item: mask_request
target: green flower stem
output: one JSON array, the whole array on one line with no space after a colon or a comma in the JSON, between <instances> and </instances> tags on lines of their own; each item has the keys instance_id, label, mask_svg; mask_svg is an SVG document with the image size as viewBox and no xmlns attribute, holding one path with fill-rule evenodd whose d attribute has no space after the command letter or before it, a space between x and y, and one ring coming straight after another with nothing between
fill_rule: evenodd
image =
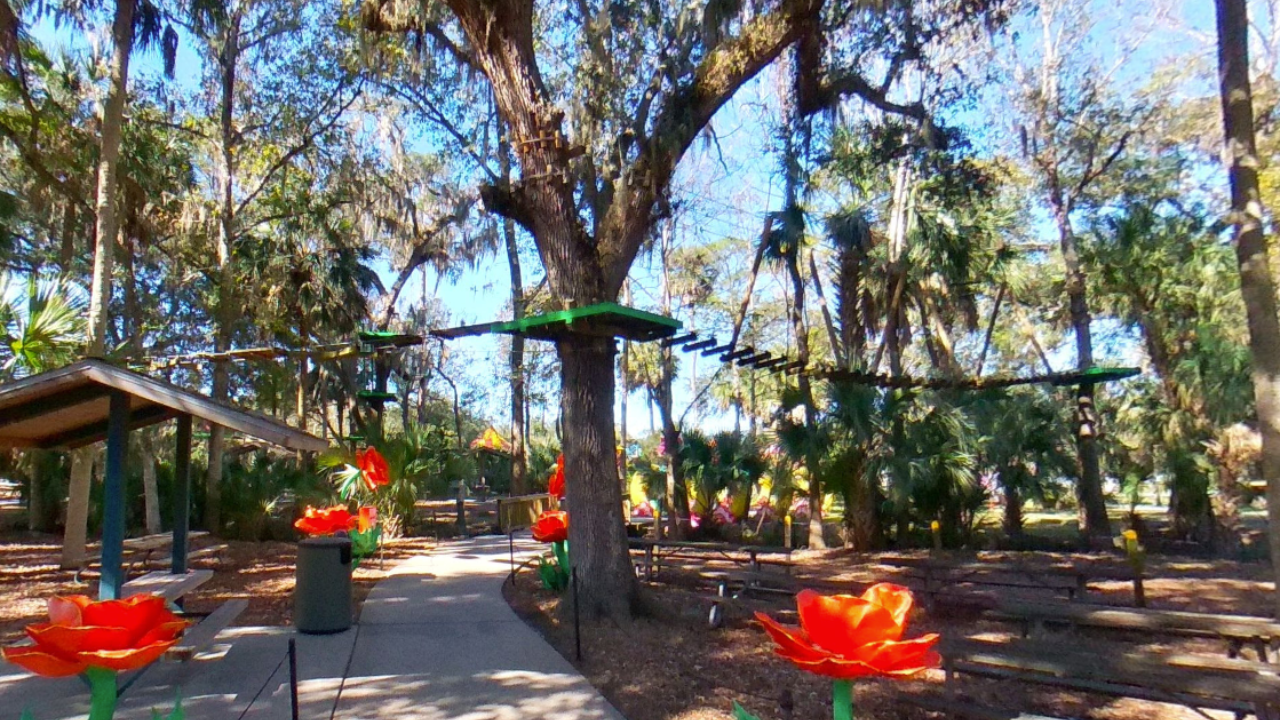
<instances>
[{"instance_id":1,"label":"green flower stem","mask_svg":"<svg viewBox=\"0 0 1280 720\"><path fill-rule=\"evenodd\" d=\"M569 566L567 540L562 540L552 544L554 553L558 563L563 571L568 572Z\"/></svg>"},{"instance_id":2,"label":"green flower stem","mask_svg":"<svg viewBox=\"0 0 1280 720\"><path fill-rule=\"evenodd\" d=\"M117 673L113 670L94 667L90 667L84 673L90 685L91 695L90 713L88 720L112 720L116 706L117 698Z\"/></svg>"},{"instance_id":3,"label":"green flower stem","mask_svg":"<svg viewBox=\"0 0 1280 720\"><path fill-rule=\"evenodd\" d=\"M835 680L833 684L833 720L854 720L853 705L853 684L851 680Z\"/></svg>"}]
</instances>

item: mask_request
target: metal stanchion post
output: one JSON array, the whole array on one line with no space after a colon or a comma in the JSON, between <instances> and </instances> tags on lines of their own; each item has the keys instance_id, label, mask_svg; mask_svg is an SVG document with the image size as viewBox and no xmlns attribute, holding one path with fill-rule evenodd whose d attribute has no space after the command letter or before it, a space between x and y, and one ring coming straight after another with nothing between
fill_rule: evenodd
<instances>
[{"instance_id":1,"label":"metal stanchion post","mask_svg":"<svg viewBox=\"0 0 1280 720\"><path fill-rule=\"evenodd\" d=\"M292 720L299 720L298 692L298 682L296 650L296 640L292 638L288 642L288 652L290 679L291 715Z\"/></svg>"},{"instance_id":2,"label":"metal stanchion post","mask_svg":"<svg viewBox=\"0 0 1280 720\"><path fill-rule=\"evenodd\" d=\"M575 633L575 656L578 661L582 661L580 621L577 572L575 566L571 572L572 591L573 603L573 614Z\"/></svg>"}]
</instances>

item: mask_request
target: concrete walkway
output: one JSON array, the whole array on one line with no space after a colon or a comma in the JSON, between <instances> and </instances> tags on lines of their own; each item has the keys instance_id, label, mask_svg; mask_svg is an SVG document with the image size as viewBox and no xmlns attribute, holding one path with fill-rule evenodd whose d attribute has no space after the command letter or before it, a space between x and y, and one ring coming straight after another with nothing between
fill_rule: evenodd
<instances>
[{"instance_id":1,"label":"concrete walkway","mask_svg":"<svg viewBox=\"0 0 1280 720\"><path fill-rule=\"evenodd\" d=\"M409 720L622 720L621 715L541 637L515 616L500 594L509 567L506 537L486 537L442 545L429 555L414 557L395 568L387 579L377 585L364 604L359 623L352 630L328 636L297 635L289 628L230 628L219 636L215 651L187 663L154 665L123 698L116 717L122 720L150 720L152 708L168 709L180 687L187 720L287 720L290 716L288 669L285 659L288 638L297 638L300 717L309 720L395 718ZM16 720L22 709L30 706L37 720L87 717L87 691L78 679L54 680L29 676L9 665L0 666L0 720ZM517 540L517 562L542 548L541 544Z\"/></svg>"}]
</instances>

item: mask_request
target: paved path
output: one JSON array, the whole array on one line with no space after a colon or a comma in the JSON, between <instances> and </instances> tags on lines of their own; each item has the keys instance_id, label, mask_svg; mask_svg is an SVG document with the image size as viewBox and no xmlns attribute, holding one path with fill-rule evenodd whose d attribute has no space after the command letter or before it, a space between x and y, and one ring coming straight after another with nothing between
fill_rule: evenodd
<instances>
[{"instance_id":1,"label":"paved path","mask_svg":"<svg viewBox=\"0 0 1280 720\"><path fill-rule=\"evenodd\" d=\"M290 717L287 663L283 662L289 637L298 638L300 717L306 720L369 720L387 718L411 720L623 720L574 668L513 613L500 594L509 567L506 537L486 537L442 545L429 555L412 558L394 569L389 578L377 585L364 604L360 621L352 630L329 636L295 635L289 628L232 628L219 635L220 651L187 663L155 665L122 700L118 720L150 720L150 708L172 706L176 687L182 687L187 720L283 720ZM0 720L15 720L23 707L31 707L39 720L87 716L87 693L77 679L57 680L27 676L6 665L0 670ZM527 540L518 543L517 560L540 548Z\"/></svg>"}]
</instances>

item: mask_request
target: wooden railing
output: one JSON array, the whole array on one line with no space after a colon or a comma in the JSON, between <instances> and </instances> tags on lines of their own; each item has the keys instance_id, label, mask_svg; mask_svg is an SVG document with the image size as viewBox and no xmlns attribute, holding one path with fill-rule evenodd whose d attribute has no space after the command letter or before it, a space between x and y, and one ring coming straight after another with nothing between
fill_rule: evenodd
<instances>
[{"instance_id":1,"label":"wooden railing","mask_svg":"<svg viewBox=\"0 0 1280 720\"><path fill-rule=\"evenodd\" d=\"M550 508L552 501L552 496L546 493L497 498L497 521L500 529L504 532L525 528L531 526L542 512Z\"/></svg>"}]
</instances>

